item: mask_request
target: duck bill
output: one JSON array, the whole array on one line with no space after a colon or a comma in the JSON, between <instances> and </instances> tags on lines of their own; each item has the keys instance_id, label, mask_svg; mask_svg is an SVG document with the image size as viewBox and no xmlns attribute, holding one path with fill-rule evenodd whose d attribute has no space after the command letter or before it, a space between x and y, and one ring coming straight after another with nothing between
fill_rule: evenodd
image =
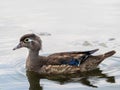
<instances>
[{"instance_id":1,"label":"duck bill","mask_svg":"<svg viewBox=\"0 0 120 90\"><path fill-rule=\"evenodd\" d=\"M22 44L20 43L15 47L12 49L14 50L22 48Z\"/></svg>"}]
</instances>

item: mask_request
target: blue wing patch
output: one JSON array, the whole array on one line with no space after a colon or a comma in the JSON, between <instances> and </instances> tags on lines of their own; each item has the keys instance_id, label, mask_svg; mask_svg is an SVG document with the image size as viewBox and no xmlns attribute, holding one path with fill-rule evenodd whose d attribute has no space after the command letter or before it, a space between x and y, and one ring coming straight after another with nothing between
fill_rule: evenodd
<instances>
[{"instance_id":1,"label":"blue wing patch","mask_svg":"<svg viewBox=\"0 0 120 90\"><path fill-rule=\"evenodd\" d=\"M75 66L79 66L80 63L81 62L76 59L71 59L69 63L67 64Z\"/></svg>"},{"instance_id":2,"label":"blue wing patch","mask_svg":"<svg viewBox=\"0 0 120 90\"><path fill-rule=\"evenodd\" d=\"M78 66L84 62L86 61L89 56L90 55L87 55L83 56L77 59L73 58L71 58L69 62L63 61L62 60L61 64L65 64L74 66Z\"/></svg>"},{"instance_id":3,"label":"blue wing patch","mask_svg":"<svg viewBox=\"0 0 120 90\"><path fill-rule=\"evenodd\" d=\"M61 64L65 64L75 66L79 66L80 65L80 61L76 59L72 58L72 60L71 58L69 62L63 61L62 60Z\"/></svg>"}]
</instances>

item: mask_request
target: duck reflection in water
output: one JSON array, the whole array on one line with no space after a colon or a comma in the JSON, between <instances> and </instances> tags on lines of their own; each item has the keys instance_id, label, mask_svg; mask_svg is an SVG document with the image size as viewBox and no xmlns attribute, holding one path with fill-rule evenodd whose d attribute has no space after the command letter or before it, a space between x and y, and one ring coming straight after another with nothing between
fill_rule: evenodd
<instances>
[{"instance_id":1,"label":"duck reflection in water","mask_svg":"<svg viewBox=\"0 0 120 90\"><path fill-rule=\"evenodd\" d=\"M29 90L43 90L43 88L40 84L40 79L46 79L50 80L55 81L62 85L64 84L78 82L76 83L81 83L81 84L91 87L95 88L99 87L93 84L92 83L89 79L92 77L95 78L99 79L103 78L107 81L105 82L111 83L115 83L115 79L114 76L107 76L107 75L102 73L102 72L103 71L98 68L94 70L89 72L85 72L73 74L69 74L68 76L68 74L50 75L41 75L35 72L30 71L26 71L26 74L30 85Z\"/></svg>"}]
</instances>

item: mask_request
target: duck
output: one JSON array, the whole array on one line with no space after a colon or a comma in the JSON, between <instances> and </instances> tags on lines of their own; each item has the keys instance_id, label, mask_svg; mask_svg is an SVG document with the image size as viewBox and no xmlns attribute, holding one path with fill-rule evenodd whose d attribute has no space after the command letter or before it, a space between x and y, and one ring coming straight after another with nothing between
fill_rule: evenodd
<instances>
[{"instance_id":1,"label":"duck","mask_svg":"<svg viewBox=\"0 0 120 90\"><path fill-rule=\"evenodd\" d=\"M69 74L85 72L90 71L96 69L101 62L107 58L115 54L117 52L114 50L112 50L103 54L97 55L91 55L100 49L89 50L87 51L79 51L63 52L54 53L47 56L41 55L39 55L39 51L42 49L42 42L41 38L37 35L33 33L23 35L20 39L19 42L19 44L15 47L12 49L15 50L25 47L26 49L27 47L29 51L28 56L26 60L26 70L36 72L40 74Z\"/></svg>"}]
</instances>

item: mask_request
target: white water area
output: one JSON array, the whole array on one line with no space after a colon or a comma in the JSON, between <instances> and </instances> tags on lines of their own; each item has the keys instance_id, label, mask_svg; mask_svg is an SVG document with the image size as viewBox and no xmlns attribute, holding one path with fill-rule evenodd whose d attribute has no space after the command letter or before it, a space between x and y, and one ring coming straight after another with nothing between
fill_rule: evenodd
<instances>
[{"instance_id":1,"label":"white water area","mask_svg":"<svg viewBox=\"0 0 120 90\"><path fill-rule=\"evenodd\" d=\"M24 48L15 51L11 50L19 43L19 38L23 35L29 33L34 33L40 36L42 40L42 50L40 51L40 55L46 55L57 52L72 51L84 51L99 48L99 51L94 54L95 55L102 54L109 51L113 50L117 51L115 55L107 59L100 64L99 67L103 74L105 74L109 77L114 77L113 83L107 82L106 78L100 78L93 76L89 77L89 81L96 86L98 86L97 90L105 89L114 90L118 90L120 87L120 51L119 53L120 47L120 9L120 0L0 0L0 90L29 90L29 83L27 79L25 67L25 62L28 52L28 50ZM42 88L41 90L78 90L82 89L83 90L93 90L93 87L86 86L79 82L71 82L62 85L54 81L46 79L41 79L40 82Z\"/></svg>"}]
</instances>

